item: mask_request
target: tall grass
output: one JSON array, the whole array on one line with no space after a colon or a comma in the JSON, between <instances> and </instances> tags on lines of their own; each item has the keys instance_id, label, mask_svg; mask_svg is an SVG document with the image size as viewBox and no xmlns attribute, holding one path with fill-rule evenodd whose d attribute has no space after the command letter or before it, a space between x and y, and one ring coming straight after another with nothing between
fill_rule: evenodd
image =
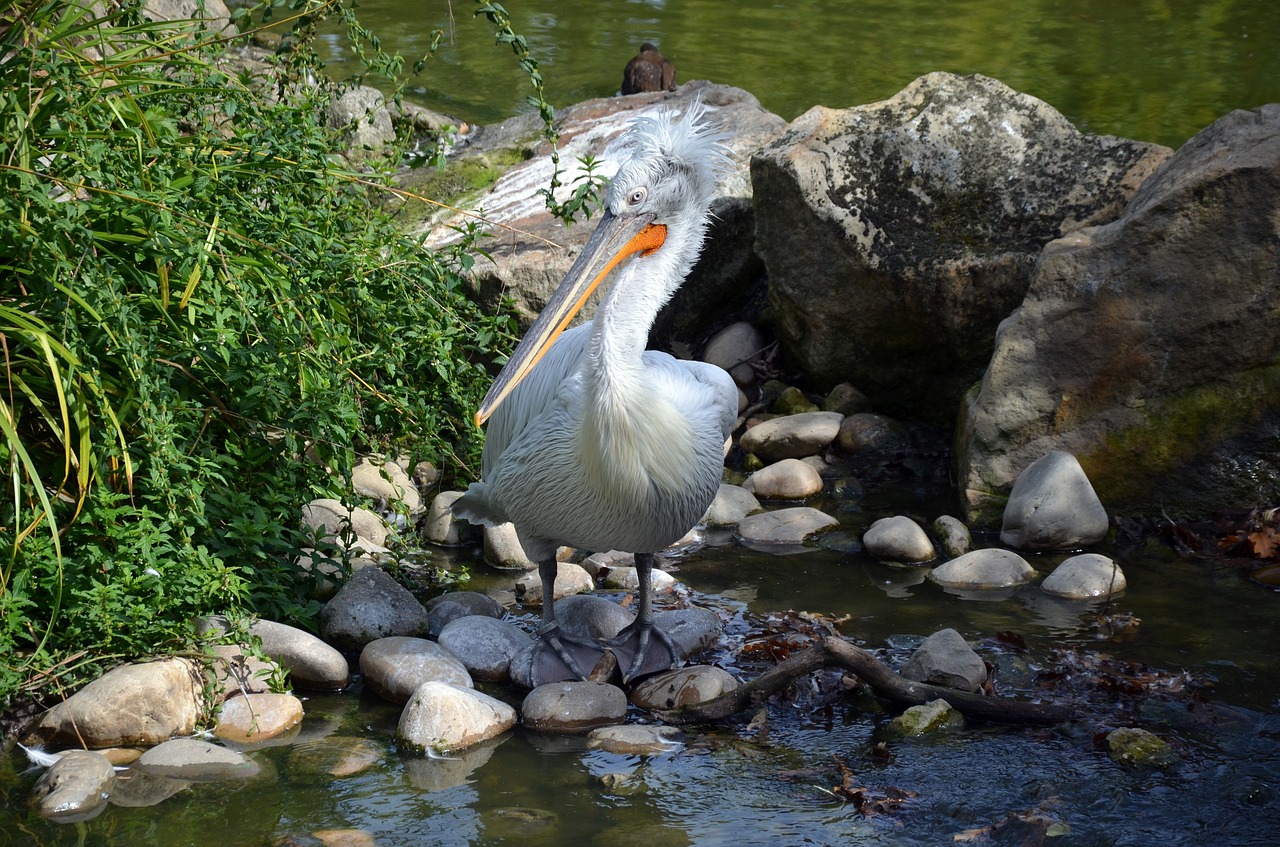
<instances>
[{"instance_id":1,"label":"tall grass","mask_svg":"<svg viewBox=\"0 0 1280 847\"><path fill-rule=\"evenodd\" d=\"M497 346L510 340L507 321L482 315L464 298L460 270L472 260L464 247L449 255L432 254L397 231L368 186L380 177L351 173L334 155L341 141L321 120L333 89L315 65L308 41L319 15L351 12L336 3L300 3L303 12L273 81L224 70L218 60L221 38L198 25L149 22L132 1L115 8L73 0L29 3L0 16L0 379L0 455L10 478L0 514L0 701L81 678L112 657L138 655L187 642L194 615L236 607L307 623L317 610L293 561L306 540L295 527L300 503L333 492L356 451L396 448L468 475L477 449L467 423Z\"/></svg>"}]
</instances>

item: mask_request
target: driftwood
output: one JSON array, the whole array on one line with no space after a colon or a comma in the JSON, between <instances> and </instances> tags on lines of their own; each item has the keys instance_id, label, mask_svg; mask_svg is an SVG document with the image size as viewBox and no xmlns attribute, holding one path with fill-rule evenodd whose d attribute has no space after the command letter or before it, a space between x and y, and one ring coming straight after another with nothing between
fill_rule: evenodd
<instances>
[{"instance_id":1,"label":"driftwood","mask_svg":"<svg viewBox=\"0 0 1280 847\"><path fill-rule=\"evenodd\" d=\"M868 652L838 637L826 637L816 645L792 656L755 679L734 690L712 700L671 710L657 710L655 715L667 723L689 723L720 720L756 706L800 676L824 667L839 667L853 672L880 697L903 705L918 705L941 698L967 718L1006 723L1048 725L1071 720L1074 710L1062 705L1033 703L981 695L904 679Z\"/></svg>"}]
</instances>

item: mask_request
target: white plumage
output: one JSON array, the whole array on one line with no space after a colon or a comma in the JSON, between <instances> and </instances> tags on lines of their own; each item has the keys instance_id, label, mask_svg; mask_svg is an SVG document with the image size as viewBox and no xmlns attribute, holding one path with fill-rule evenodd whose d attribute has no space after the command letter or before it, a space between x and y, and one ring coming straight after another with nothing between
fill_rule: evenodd
<instances>
[{"instance_id":1,"label":"white plumage","mask_svg":"<svg viewBox=\"0 0 1280 847\"><path fill-rule=\"evenodd\" d=\"M666 635L653 629L647 582L653 554L684 536L707 511L721 479L724 446L736 417L737 389L722 369L644 349L655 316L688 274L703 243L718 173L727 161L720 135L707 127L703 105L695 103L681 122L666 111L654 119L638 119L624 138L631 154L612 180L602 219L578 260L500 374L477 414L478 423L489 417L481 481L473 484L454 506L455 514L481 524L513 522L527 554L538 563L544 587L544 639L550 644L540 662L541 682L584 675L583 663L602 648L558 632L551 595L557 546L566 545L591 551L623 550L637 554L641 603L636 626L604 645L618 654L626 678L669 666L681 657ZM590 323L561 332L593 289L621 262L615 280ZM646 660L652 630L665 653Z\"/></svg>"}]
</instances>

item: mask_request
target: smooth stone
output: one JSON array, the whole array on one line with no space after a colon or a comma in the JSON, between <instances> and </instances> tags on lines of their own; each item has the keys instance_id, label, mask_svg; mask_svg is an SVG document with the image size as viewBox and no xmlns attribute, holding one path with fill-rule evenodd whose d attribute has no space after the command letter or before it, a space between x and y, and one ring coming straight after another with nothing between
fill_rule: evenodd
<instances>
[{"instance_id":1,"label":"smooth stone","mask_svg":"<svg viewBox=\"0 0 1280 847\"><path fill-rule=\"evenodd\" d=\"M1177 754L1167 742L1147 730L1126 727L1113 730L1106 737L1110 757L1118 763L1134 767L1168 768L1178 764L1179 758Z\"/></svg>"},{"instance_id":2,"label":"smooth stone","mask_svg":"<svg viewBox=\"0 0 1280 847\"><path fill-rule=\"evenodd\" d=\"M774 418L749 428L740 437L739 444L742 449L759 457L762 461L769 463L791 458L797 459L821 453L835 440L840 431L843 416L837 412L811 411Z\"/></svg>"},{"instance_id":3,"label":"smooth stone","mask_svg":"<svg viewBox=\"0 0 1280 847\"><path fill-rule=\"evenodd\" d=\"M419 513L422 509L421 495L413 481L402 467L393 461L378 463L367 457L352 470L352 485L355 493L386 503L389 507L402 506L412 515Z\"/></svg>"},{"instance_id":4,"label":"smooth stone","mask_svg":"<svg viewBox=\"0 0 1280 847\"><path fill-rule=\"evenodd\" d=\"M890 722L890 728L901 735L910 737L924 735L964 724L962 715L945 701L940 699L920 705L910 707Z\"/></svg>"},{"instance_id":5,"label":"smooth stone","mask_svg":"<svg viewBox=\"0 0 1280 847\"><path fill-rule=\"evenodd\" d=\"M716 646L724 632L724 625L716 613L710 610L695 607L657 612L654 616L654 625L663 630L687 656L695 656Z\"/></svg>"},{"instance_id":6,"label":"smooth stone","mask_svg":"<svg viewBox=\"0 0 1280 847\"><path fill-rule=\"evenodd\" d=\"M755 472L744 482L743 488L758 498L766 500L803 500L821 493L823 489L823 482L820 472L811 465L801 459L787 458L766 466Z\"/></svg>"},{"instance_id":7,"label":"smooth stone","mask_svg":"<svg viewBox=\"0 0 1280 847\"><path fill-rule=\"evenodd\" d=\"M87 746L91 748L158 744L176 735L190 735L194 732L205 706L203 689L206 682L202 663L184 658L170 658L153 662L130 664L115 668L86 685L70 697L49 709L23 741L30 746L59 745Z\"/></svg>"},{"instance_id":8,"label":"smooth stone","mask_svg":"<svg viewBox=\"0 0 1280 847\"><path fill-rule=\"evenodd\" d=\"M464 749L499 735L514 726L517 712L511 706L486 694L447 683L433 681L420 686L406 704L398 724L397 737L405 745L420 752L433 751L441 753Z\"/></svg>"},{"instance_id":9,"label":"smooth stone","mask_svg":"<svg viewBox=\"0 0 1280 847\"><path fill-rule=\"evenodd\" d=\"M824 399L822 407L824 411L836 412L844 416L870 411L870 401L865 394L850 383L845 382L834 386Z\"/></svg>"},{"instance_id":10,"label":"smooth stone","mask_svg":"<svg viewBox=\"0 0 1280 847\"><path fill-rule=\"evenodd\" d=\"M188 738L180 738L167 741L145 752L132 767L149 775L193 782L208 782L250 778L258 774L260 766L243 754L209 742Z\"/></svg>"},{"instance_id":11,"label":"smooth stone","mask_svg":"<svg viewBox=\"0 0 1280 847\"><path fill-rule=\"evenodd\" d=\"M657 674L644 680L634 688L631 694L631 702L640 708L654 710L668 710L707 702L738 687L738 680L721 668L705 665L694 665Z\"/></svg>"},{"instance_id":12,"label":"smooth stone","mask_svg":"<svg viewBox=\"0 0 1280 847\"><path fill-rule=\"evenodd\" d=\"M284 669L274 661L262 659L250 653L249 648L243 645L225 644L215 644L209 651L213 660L211 664L215 684L221 687L220 699L224 700L237 695L253 693L264 693L270 690L270 681L274 678L283 678Z\"/></svg>"},{"instance_id":13,"label":"smooth stone","mask_svg":"<svg viewBox=\"0 0 1280 847\"><path fill-rule=\"evenodd\" d=\"M1097 543L1105 537L1110 525L1107 513L1077 459L1069 452L1054 450L1029 465L1017 476L1005 508L1000 536L1002 543L1017 549L1031 551L1073 549Z\"/></svg>"},{"instance_id":14,"label":"smooth stone","mask_svg":"<svg viewBox=\"0 0 1280 847\"><path fill-rule=\"evenodd\" d=\"M566 597L555 604L556 617L563 631L596 639L611 638L635 620L635 613L608 598L590 594L580 594Z\"/></svg>"},{"instance_id":15,"label":"smooth stone","mask_svg":"<svg viewBox=\"0 0 1280 847\"><path fill-rule=\"evenodd\" d=\"M613 567L604 575L604 584L608 587L634 591L638 589L639 584L637 570L634 566ZM651 571L651 591L655 594L671 590L678 582L675 577L663 570L654 567Z\"/></svg>"},{"instance_id":16,"label":"smooth stone","mask_svg":"<svg viewBox=\"0 0 1280 847\"><path fill-rule=\"evenodd\" d=\"M1063 561L1041 584L1042 590L1055 596L1076 600L1110 596L1123 592L1128 587L1124 573L1114 561L1103 555L1090 553L1077 555Z\"/></svg>"},{"instance_id":17,"label":"smooth stone","mask_svg":"<svg viewBox=\"0 0 1280 847\"><path fill-rule=\"evenodd\" d=\"M594 590L595 584L590 574L579 565L569 562L559 562L556 578L553 587L553 596L556 601L568 596ZM525 605L541 606L543 602L541 580L536 570L519 578L515 584L516 594Z\"/></svg>"},{"instance_id":18,"label":"smooth stone","mask_svg":"<svg viewBox=\"0 0 1280 847\"><path fill-rule=\"evenodd\" d=\"M585 732L597 727L617 723L624 719L627 711L627 698L622 689L606 683L579 681L575 682L559 682L542 685L530 691L523 701L521 712L524 725L528 728L539 732L570 733Z\"/></svg>"},{"instance_id":19,"label":"smooth stone","mask_svg":"<svg viewBox=\"0 0 1280 847\"><path fill-rule=\"evenodd\" d=\"M385 547L389 531L387 526L377 514L362 507L347 508L340 501L331 498L318 498L302 507L302 524L321 535L320 537L346 547L353 536L366 540L380 547ZM344 535L348 536L347 541L342 540Z\"/></svg>"},{"instance_id":20,"label":"smooth stone","mask_svg":"<svg viewBox=\"0 0 1280 847\"><path fill-rule=\"evenodd\" d=\"M748 516L738 524L738 535L746 541L762 544L799 544L811 536L839 525L837 520L816 509L808 507L791 507Z\"/></svg>"},{"instance_id":21,"label":"smooth stone","mask_svg":"<svg viewBox=\"0 0 1280 847\"><path fill-rule=\"evenodd\" d=\"M738 386L743 387L753 385L756 380L756 373L750 362L759 360L761 352L765 346L764 338L752 323L745 322L735 322L717 333L708 341L701 360L717 366L728 372Z\"/></svg>"},{"instance_id":22,"label":"smooth stone","mask_svg":"<svg viewBox=\"0 0 1280 847\"><path fill-rule=\"evenodd\" d=\"M61 823L68 823L88 820L100 814L106 807L109 790L115 779L114 768L106 758L98 753L86 750L72 750L65 753L40 776L32 790L32 801L41 817Z\"/></svg>"},{"instance_id":23,"label":"smooth stone","mask_svg":"<svg viewBox=\"0 0 1280 847\"><path fill-rule=\"evenodd\" d=\"M190 781L152 775L134 767L117 773L115 781L111 785L109 800L111 805L128 808L143 808L158 805L190 785Z\"/></svg>"},{"instance_id":24,"label":"smooth stone","mask_svg":"<svg viewBox=\"0 0 1280 847\"><path fill-rule=\"evenodd\" d=\"M430 543L442 546L458 546L469 543L475 535L475 531L470 523L463 519L455 517L452 510L453 503L464 494L460 491L442 491L432 499L423 528L423 533Z\"/></svg>"},{"instance_id":25,"label":"smooth stone","mask_svg":"<svg viewBox=\"0 0 1280 847\"><path fill-rule=\"evenodd\" d=\"M710 527L735 527L747 516L762 510L761 504L753 494L740 486L722 483L719 488L715 497L704 518L704 523Z\"/></svg>"},{"instance_id":26,"label":"smooth stone","mask_svg":"<svg viewBox=\"0 0 1280 847\"><path fill-rule=\"evenodd\" d=\"M587 746L592 749L599 749L619 755L634 755L647 756L669 753L682 747L681 734L676 728L667 726L630 724L602 727L593 730L587 734Z\"/></svg>"},{"instance_id":27,"label":"smooth stone","mask_svg":"<svg viewBox=\"0 0 1280 847\"><path fill-rule=\"evenodd\" d=\"M881 560L914 564L930 561L938 557L934 546L922 527L911 518L904 516L893 516L879 519L872 524L864 534L862 539L864 547L869 554Z\"/></svg>"},{"instance_id":28,"label":"smooth stone","mask_svg":"<svg viewBox=\"0 0 1280 847\"><path fill-rule=\"evenodd\" d=\"M435 639L446 625L453 620L470 615L482 615L495 618L503 618L506 611L499 602L486 594L472 591L448 592L431 599L425 604L428 614L428 634Z\"/></svg>"},{"instance_id":29,"label":"smooth stone","mask_svg":"<svg viewBox=\"0 0 1280 847\"><path fill-rule=\"evenodd\" d=\"M442 645L422 638L397 636L379 639L369 643L360 654L359 667L366 684L375 694L393 703L406 703L420 686L428 682L440 682L470 689L473 685L470 674L463 662Z\"/></svg>"},{"instance_id":30,"label":"smooth stone","mask_svg":"<svg viewBox=\"0 0 1280 847\"><path fill-rule=\"evenodd\" d=\"M1025 559L1013 552L996 548L984 548L972 551L934 568L928 576L936 582L947 587L980 589L1008 587L1023 584L1034 578L1035 571Z\"/></svg>"},{"instance_id":31,"label":"smooth stone","mask_svg":"<svg viewBox=\"0 0 1280 847\"><path fill-rule=\"evenodd\" d=\"M473 783L473 774L490 761L497 746L504 742L508 735L502 734L462 749L452 750L447 756L431 755L401 760L406 780L411 787L420 791L435 792Z\"/></svg>"},{"instance_id":32,"label":"smooth stone","mask_svg":"<svg viewBox=\"0 0 1280 847\"><path fill-rule=\"evenodd\" d=\"M517 570L527 570L536 569L537 564L528 557L520 543L514 523L507 523L483 528L483 538L484 558L487 563L499 568Z\"/></svg>"},{"instance_id":33,"label":"smooth stone","mask_svg":"<svg viewBox=\"0 0 1280 847\"><path fill-rule=\"evenodd\" d=\"M514 624L483 615L469 615L452 621L444 627L439 636L438 643L459 659L473 679L502 682L510 678L509 670L512 658L534 641L529 635Z\"/></svg>"},{"instance_id":34,"label":"smooth stone","mask_svg":"<svg viewBox=\"0 0 1280 847\"><path fill-rule=\"evenodd\" d=\"M231 698L223 703L214 732L216 736L224 740L240 743L254 743L277 737L301 723L304 715L303 703L292 694L272 693L253 693Z\"/></svg>"},{"instance_id":35,"label":"smooth stone","mask_svg":"<svg viewBox=\"0 0 1280 847\"><path fill-rule=\"evenodd\" d=\"M867 412L860 412L843 417L835 443L841 451L847 454L854 455L865 452L888 452L905 449L911 445L910 435L905 425L894 419L885 416Z\"/></svg>"},{"instance_id":36,"label":"smooth stone","mask_svg":"<svg viewBox=\"0 0 1280 847\"><path fill-rule=\"evenodd\" d=\"M350 674L347 660L339 651L311 633L283 623L262 619L251 624L248 633L261 639L263 652L277 662L288 672L290 681L297 688L326 691L341 690L350 683ZM201 632L226 631L226 620L221 616L213 616L199 620L196 628Z\"/></svg>"},{"instance_id":37,"label":"smooth stone","mask_svg":"<svg viewBox=\"0 0 1280 847\"><path fill-rule=\"evenodd\" d=\"M939 539L944 554L953 559L970 551L971 545L971 536L968 528L961 520L949 515L943 515L934 520L933 527L934 533Z\"/></svg>"},{"instance_id":38,"label":"smooth stone","mask_svg":"<svg viewBox=\"0 0 1280 847\"><path fill-rule=\"evenodd\" d=\"M299 772L323 774L337 778L345 778L358 775L378 766L386 754L385 748L371 739L344 735L332 735L324 738L297 743L290 749L288 757L288 771L295 773Z\"/></svg>"},{"instance_id":39,"label":"smooth stone","mask_svg":"<svg viewBox=\"0 0 1280 847\"><path fill-rule=\"evenodd\" d=\"M811 413L819 411L817 405L811 401L800 388L793 386L786 386L772 404L771 410L781 416L788 416Z\"/></svg>"},{"instance_id":40,"label":"smooth stone","mask_svg":"<svg viewBox=\"0 0 1280 847\"><path fill-rule=\"evenodd\" d=\"M602 578L610 569L622 567L634 567L635 562L634 554L624 551L613 550L609 551L593 553L579 564L594 578Z\"/></svg>"},{"instance_id":41,"label":"smooth stone","mask_svg":"<svg viewBox=\"0 0 1280 847\"><path fill-rule=\"evenodd\" d=\"M977 692L989 676L985 663L956 630L948 628L932 634L914 652L898 673L906 679L971 692Z\"/></svg>"},{"instance_id":42,"label":"smooth stone","mask_svg":"<svg viewBox=\"0 0 1280 847\"><path fill-rule=\"evenodd\" d=\"M379 568L365 568L355 573L347 584L325 606L320 615L321 632L325 639L339 648L351 653L359 652L368 644L381 638L396 636L419 636L427 634L429 626L426 610L410 592Z\"/></svg>"}]
</instances>

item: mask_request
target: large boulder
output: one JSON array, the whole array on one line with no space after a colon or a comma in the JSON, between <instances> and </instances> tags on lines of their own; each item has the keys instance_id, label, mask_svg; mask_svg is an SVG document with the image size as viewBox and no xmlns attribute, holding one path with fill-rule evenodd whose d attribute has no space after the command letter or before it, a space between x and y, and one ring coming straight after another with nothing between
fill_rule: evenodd
<instances>
[{"instance_id":1,"label":"large boulder","mask_svg":"<svg viewBox=\"0 0 1280 847\"><path fill-rule=\"evenodd\" d=\"M750 285L760 278L764 268L752 251L755 230L749 174L749 157L782 129L785 120L763 109L753 95L740 89L695 80L675 90L590 100L565 108L557 117L562 187L555 193L559 202L567 199L583 171L578 161L584 155L598 158L596 174L610 178L623 158L618 139L636 118L651 117L666 107L683 113L699 98L707 106L709 119L729 133L725 139L734 165L712 206L714 216L702 254L685 285L659 317L653 333L657 339L692 339L746 302ZM529 325L546 303L593 231L592 220L567 228L547 211L542 193L552 177L551 149L525 115L480 132L448 168L462 168L480 158L495 166L508 159L516 162L481 193L453 199L452 206L483 209L485 218L502 226L491 229L496 237L484 245L494 262L476 264L474 282L476 299L497 312L509 297L522 324ZM427 246L435 247L458 239L453 228L475 220L455 215L432 220ZM583 309L582 318L590 317L600 296L598 292Z\"/></svg>"},{"instance_id":2,"label":"large boulder","mask_svg":"<svg viewBox=\"0 0 1280 847\"><path fill-rule=\"evenodd\" d=\"M867 393L881 411L950 420L963 393L982 376L999 322L1023 300L1036 257L1045 243L1090 225L1114 220L1139 184L1171 154L1167 148L1106 136L1085 136L1050 105L986 77L931 73L888 100L843 110L815 107L799 117L752 161L758 249L768 268L770 301L776 310L778 336L785 352L822 388L849 380Z\"/></svg>"},{"instance_id":3,"label":"large boulder","mask_svg":"<svg viewBox=\"0 0 1280 847\"><path fill-rule=\"evenodd\" d=\"M1012 482L1027 464L1056 448L1075 454L1099 497L1112 512L1200 516L1226 506L1248 506L1280 499L1280 258L1280 104L1226 115L1185 144L1159 173L1142 186L1117 222L1074 232L1045 247L1023 306L1001 326L991 364L980 386L965 399L957 442L962 496L969 517L988 524L998 520Z\"/></svg>"}]
</instances>

